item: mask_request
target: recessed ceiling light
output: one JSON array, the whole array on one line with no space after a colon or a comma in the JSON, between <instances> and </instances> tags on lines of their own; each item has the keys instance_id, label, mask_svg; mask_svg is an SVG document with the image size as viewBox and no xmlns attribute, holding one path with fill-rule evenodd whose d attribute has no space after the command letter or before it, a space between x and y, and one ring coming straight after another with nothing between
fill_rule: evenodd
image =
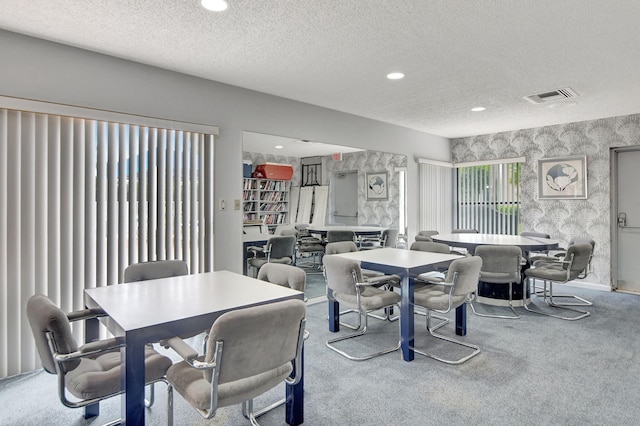
<instances>
[{"instance_id":1,"label":"recessed ceiling light","mask_svg":"<svg viewBox=\"0 0 640 426\"><path fill-rule=\"evenodd\" d=\"M471 109L471 111L476 112L480 112L485 110L487 108L483 107L475 107Z\"/></svg>"},{"instance_id":2,"label":"recessed ceiling light","mask_svg":"<svg viewBox=\"0 0 640 426\"><path fill-rule=\"evenodd\" d=\"M218 12L225 11L229 6L226 0L201 0L201 5L206 9L211 11Z\"/></svg>"},{"instance_id":3,"label":"recessed ceiling light","mask_svg":"<svg viewBox=\"0 0 640 426\"><path fill-rule=\"evenodd\" d=\"M282 149L285 148L281 145L277 145L273 148L278 149Z\"/></svg>"},{"instance_id":4,"label":"recessed ceiling light","mask_svg":"<svg viewBox=\"0 0 640 426\"><path fill-rule=\"evenodd\" d=\"M387 74L387 76L386 77L391 80L396 80L404 78L404 74L399 72L394 72Z\"/></svg>"}]
</instances>

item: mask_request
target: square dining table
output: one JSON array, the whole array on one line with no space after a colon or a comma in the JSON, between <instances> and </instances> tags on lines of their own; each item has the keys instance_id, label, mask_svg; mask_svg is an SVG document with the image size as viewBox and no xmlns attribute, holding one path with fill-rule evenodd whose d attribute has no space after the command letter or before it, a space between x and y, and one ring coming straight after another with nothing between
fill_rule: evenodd
<instances>
[{"instance_id":1,"label":"square dining table","mask_svg":"<svg viewBox=\"0 0 640 426\"><path fill-rule=\"evenodd\" d=\"M334 255L354 260L360 261L361 268L377 271L387 274L395 274L401 277L401 288L400 325L402 358L406 361L412 361L414 357L414 278L422 273L446 268L453 260L464 257L460 255L445 254L394 248L382 248L370 250L338 254ZM339 303L334 300L329 300L329 329L334 332L339 330ZM456 309L456 333L460 335L466 334L466 304Z\"/></svg>"},{"instance_id":2,"label":"square dining table","mask_svg":"<svg viewBox=\"0 0 640 426\"><path fill-rule=\"evenodd\" d=\"M125 391L122 397L122 418L130 425L144 424L145 417L144 394L145 390L144 369L144 349L146 344L186 333L208 330L219 316L229 311L291 299L304 299L304 293L229 271L219 271L114 285L85 290L85 305L89 308L101 308L108 316L101 319L112 334L124 337L126 346L121 352L123 365L121 382ZM295 386L287 385L286 422L293 426L303 423L303 379ZM86 326L86 342L97 338L99 322L95 321ZM95 416L99 410L95 404L90 408Z\"/></svg>"}]
</instances>

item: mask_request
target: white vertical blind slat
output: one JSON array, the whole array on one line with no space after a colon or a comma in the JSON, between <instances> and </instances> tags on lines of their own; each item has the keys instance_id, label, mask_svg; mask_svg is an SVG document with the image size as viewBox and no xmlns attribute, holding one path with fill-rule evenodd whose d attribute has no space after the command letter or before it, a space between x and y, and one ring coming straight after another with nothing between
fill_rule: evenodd
<instances>
[{"instance_id":1,"label":"white vertical blind slat","mask_svg":"<svg viewBox=\"0 0 640 426\"><path fill-rule=\"evenodd\" d=\"M7 228L8 224L7 216L8 212L8 189L9 189L7 172L8 168L8 111L0 109L0 253L7 253L9 247L8 242ZM7 295L7 285L0 285L0 340L4 336L8 336L9 330L9 319L7 310L2 308L8 304ZM8 375L8 345L5 340L0 345L0 377L4 377ZM8 260L6 256L0 254L0 283L6 283L8 279Z\"/></svg>"}]
</instances>

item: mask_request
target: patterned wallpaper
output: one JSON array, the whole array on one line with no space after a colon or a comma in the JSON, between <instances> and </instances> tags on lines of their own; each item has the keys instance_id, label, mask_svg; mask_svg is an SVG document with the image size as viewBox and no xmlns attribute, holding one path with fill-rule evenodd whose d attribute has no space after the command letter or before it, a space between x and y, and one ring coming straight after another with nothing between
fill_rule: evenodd
<instances>
[{"instance_id":1,"label":"patterned wallpaper","mask_svg":"<svg viewBox=\"0 0 640 426\"><path fill-rule=\"evenodd\" d=\"M407 167L407 156L375 151L360 151L362 152L344 153L342 161L336 161L330 156L323 157L322 175L323 185L328 185L333 172L348 171L358 171L358 224L378 223L385 227L397 227L399 222L399 191L397 174L393 173L394 167ZM384 171L389 171L389 195L388 200L367 201L365 190L365 173L370 172ZM292 180L292 186L300 186L301 176L301 162L299 158L261 154L262 153L243 152L243 160L252 162L253 166L267 162L283 163L292 165L294 169ZM329 184L329 194L328 213L332 210L331 202L332 198L332 188ZM327 213L327 220L331 216Z\"/></svg>"},{"instance_id":2,"label":"patterned wallpaper","mask_svg":"<svg viewBox=\"0 0 640 426\"><path fill-rule=\"evenodd\" d=\"M610 286L610 177L609 148L636 145L640 145L640 114L632 115L486 135L456 139L452 140L452 162L461 162L526 156L526 161L522 166L520 181L521 185L521 229L548 233L554 238L566 242L573 237L591 237L597 242L592 265L594 271L584 281ZM584 200L538 200L537 165L539 159L559 157L569 155L587 155L587 178L588 198Z\"/></svg>"}]
</instances>

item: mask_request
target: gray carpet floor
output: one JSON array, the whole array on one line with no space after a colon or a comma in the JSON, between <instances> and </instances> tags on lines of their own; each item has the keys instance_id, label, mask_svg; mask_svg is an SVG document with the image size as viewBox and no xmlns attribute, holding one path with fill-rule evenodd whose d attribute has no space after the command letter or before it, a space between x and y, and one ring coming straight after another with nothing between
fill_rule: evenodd
<instances>
[{"instance_id":1,"label":"gray carpet floor","mask_svg":"<svg viewBox=\"0 0 640 426\"><path fill-rule=\"evenodd\" d=\"M310 300L307 328L311 335L305 346L305 424L317 425L637 425L640 420L640 296L564 287L594 302L590 317L576 322L570 322L523 312L520 320L506 320L478 317L469 312L467 341L481 345L482 353L463 365L451 366L417 355L413 362L404 362L397 351L362 363L350 361L324 347L324 342L333 335L327 329L327 304L322 298ZM103 404L100 417L87 422L80 411L63 407L57 399L55 377L39 371L0 380L0 425L96 425L118 417L120 400L115 398ZM204 420L176 394L175 401L176 425L238 425L249 424L242 418L240 406L224 407L211 421ZM393 345L397 340L398 324L371 320L368 335L355 341L343 341L340 347L359 353ZM165 386L157 385L157 402L147 415L148 425L165 424ZM446 352L451 350L425 337L423 317L416 317L416 345ZM281 407L259 419L262 425L284 425L284 408ZM262 401L272 401L283 395L283 388L277 388L262 397ZM439 331L445 334L453 334L451 323Z\"/></svg>"}]
</instances>

